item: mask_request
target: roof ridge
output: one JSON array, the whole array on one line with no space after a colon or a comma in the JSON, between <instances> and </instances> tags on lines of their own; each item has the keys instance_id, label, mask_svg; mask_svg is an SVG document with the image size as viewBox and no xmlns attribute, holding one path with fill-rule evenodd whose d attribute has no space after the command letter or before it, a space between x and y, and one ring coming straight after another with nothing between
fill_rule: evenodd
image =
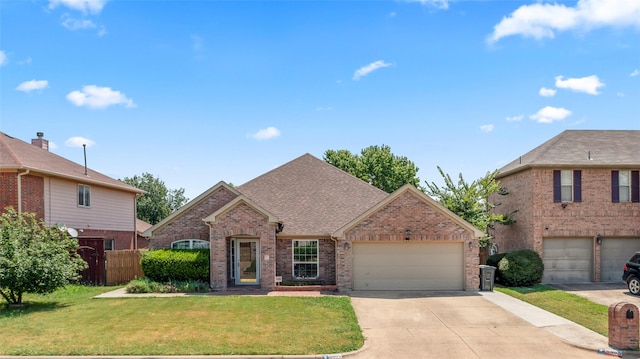
<instances>
[{"instance_id":1,"label":"roof ridge","mask_svg":"<svg viewBox=\"0 0 640 359\"><path fill-rule=\"evenodd\" d=\"M539 146L526 153L521 157L523 157L532 152L536 151L536 149L541 149L531 158L531 162L534 162L545 154L554 147L555 144L559 142L562 138L566 136L566 133L571 130L564 130L564 131L545 142Z\"/></svg>"}]
</instances>

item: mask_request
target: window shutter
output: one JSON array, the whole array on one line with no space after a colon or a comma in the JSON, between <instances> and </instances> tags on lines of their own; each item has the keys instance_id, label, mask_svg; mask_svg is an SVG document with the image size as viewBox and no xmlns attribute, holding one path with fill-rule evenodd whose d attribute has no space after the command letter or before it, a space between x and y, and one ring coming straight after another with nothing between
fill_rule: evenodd
<instances>
[{"instance_id":1,"label":"window shutter","mask_svg":"<svg viewBox=\"0 0 640 359\"><path fill-rule=\"evenodd\" d=\"M617 203L619 202L619 171L612 171L611 174L611 184L612 198L612 202Z\"/></svg>"},{"instance_id":2,"label":"window shutter","mask_svg":"<svg viewBox=\"0 0 640 359\"><path fill-rule=\"evenodd\" d=\"M573 201L576 202L582 202L581 191L581 170L574 170L573 173L573 192L574 190Z\"/></svg>"},{"instance_id":3,"label":"window shutter","mask_svg":"<svg viewBox=\"0 0 640 359\"><path fill-rule=\"evenodd\" d=\"M640 202L640 171L631 171L631 198L632 202Z\"/></svg>"},{"instance_id":4,"label":"window shutter","mask_svg":"<svg viewBox=\"0 0 640 359\"><path fill-rule=\"evenodd\" d=\"M559 170L554 170L553 173L553 201L556 202L561 202L561 171Z\"/></svg>"}]
</instances>

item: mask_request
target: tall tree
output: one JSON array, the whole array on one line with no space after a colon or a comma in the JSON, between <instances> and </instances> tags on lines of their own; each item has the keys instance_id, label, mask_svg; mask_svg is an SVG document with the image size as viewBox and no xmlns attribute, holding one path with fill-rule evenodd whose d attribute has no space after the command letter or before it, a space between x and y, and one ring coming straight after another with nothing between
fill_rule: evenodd
<instances>
[{"instance_id":1,"label":"tall tree","mask_svg":"<svg viewBox=\"0 0 640 359\"><path fill-rule=\"evenodd\" d=\"M513 223L513 216L517 211L507 214L495 214L494 210L497 204L490 201L490 196L494 194L507 194L504 189L500 187L499 181L495 178L499 171L488 172L481 178L469 183L465 181L461 173L460 173L456 184L449 175L444 173L438 165L438 171L443 178L445 185L439 188L434 182L429 183L425 181L426 185L425 193L439 201L444 206L471 224L485 233L485 237L481 239L480 244L483 247L489 244L492 238L489 232L495 223L509 224Z\"/></svg>"},{"instance_id":2,"label":"tall tree","mask_svg":"<svg viewBox=\"0 0 640 359\"><path fill-rule=\"evenodd\" d=\"M0 217L0 295L9 303L15 305L22 304L23 293L30 293L45 294L50 293L72 281L80 278L79 272L88 266L77 253L78 243L77 239L69 236L66 230L55 227L48 227L44 222L38 221L33 213L17 213L12 207L7 207L5 212Z\"/></svg>"},{"instance_id":3,"label":"tall tree","mask_svg":"<svg viewBox=\"0 0 640 359\"><path fill-rule=\"evenodd\" d=\"M184 188L176 189L168 189L163 181L149 173L144 173L140 176L135 175L131 178L125 177L122 181L128 184L148 192L138 197L136 202L137 208L137 218L147 222L153 225L159 222L168 216L173 212L185 204L189 200L184 195Z\"/></svg>"},{"instance_id":4,"label":"tall tree","mask_svg":"<svg viewBox=\"0 0 640 359\"><path fill-rule=\"evenodd\" d=\"M391 151L390 147L386 145L379 146L370 146L362 150L360 154L353 154L347 150L327 150L324 154L323 159L327 162L389 193L393 192L402 186L408 183L422 189L420 185L420 180L417 176L418 168L414 163L404 156L394 155Z\"/></svg>"}]
</instances>

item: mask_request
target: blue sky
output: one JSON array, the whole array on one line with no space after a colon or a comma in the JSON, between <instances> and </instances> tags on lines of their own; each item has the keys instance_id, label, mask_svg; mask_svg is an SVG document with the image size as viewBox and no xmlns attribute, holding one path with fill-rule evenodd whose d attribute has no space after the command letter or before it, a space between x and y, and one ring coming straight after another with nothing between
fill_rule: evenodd
<instances>
[{"instance_id":1,"label":"blue sky","mask_svg":"<svg viewBox=\"0 0 640 359\"><path fill-rule=\"evenodd\" d=\"M221 180L238 185L305 153L321 158L326 149L347 149L355 153L371 145L389 145L395 154L409 157L420 168L419 178L441 184L436 165L456 178L459 172L470 181L498 168L566 129L640 129L640 0L519 1L233 1L17 0L0 2L0 131L28 142L41 130L57 154L83 164L82 143L87 144L88 166L117 179L149 172L163 180L169 188L184 188L191 199Z\"/></svg>"}]
</instances>

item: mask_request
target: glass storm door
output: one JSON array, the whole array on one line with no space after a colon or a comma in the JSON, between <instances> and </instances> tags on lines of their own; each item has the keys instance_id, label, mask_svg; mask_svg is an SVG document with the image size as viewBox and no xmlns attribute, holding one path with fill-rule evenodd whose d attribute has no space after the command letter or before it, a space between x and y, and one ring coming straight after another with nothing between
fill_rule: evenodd
<instances>
[{"instance_id":1,"label":"glass storm door","mask_svg":"<svg viewBox=\"0 0 640 359\"><path fill-rule=\"evenodd\" d=\"M246 239L236 239L235 242L235 283L237 285L255 285L259 284L260 263L259 258L259 244L258 240Z\"/></svg>"}]
</instances>

